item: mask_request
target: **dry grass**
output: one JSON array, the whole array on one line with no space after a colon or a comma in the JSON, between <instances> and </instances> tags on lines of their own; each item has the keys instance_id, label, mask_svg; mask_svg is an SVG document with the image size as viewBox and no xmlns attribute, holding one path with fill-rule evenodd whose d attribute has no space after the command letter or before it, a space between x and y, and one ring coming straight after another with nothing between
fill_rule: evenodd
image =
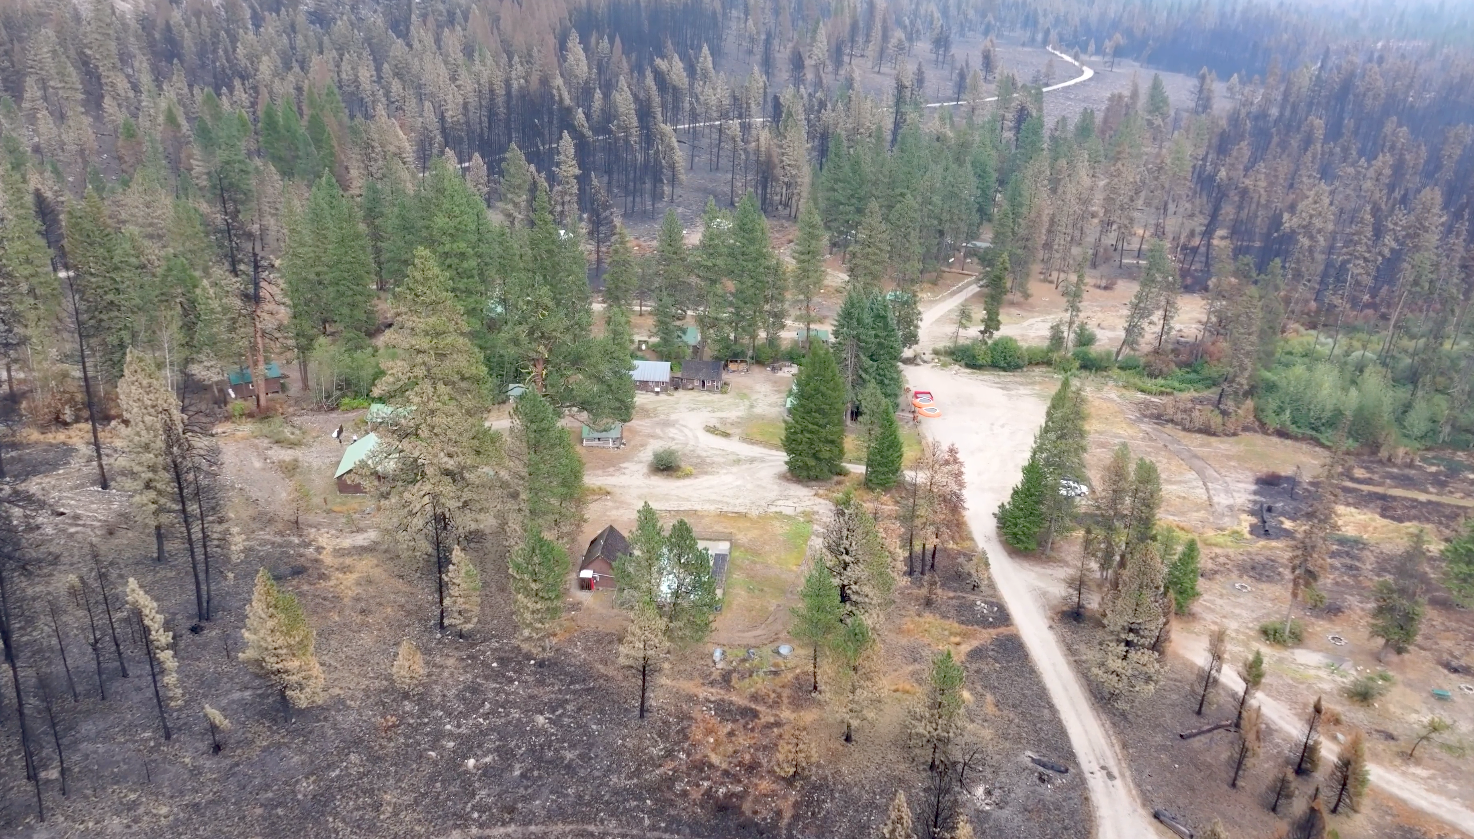
<instances>
[{"instance_id":1,"label":"dry grass","mask_svg":"<svg viewBox=\"0 0 1474 839\"><path fill-rule=\"evenodd\" d=\"M1412 522L1404 523L1395 522L1363 509L1341 506L1337 507L1338 533L1353 536L1375 545L1399 548L1406 546L1411 538L1421 529L1430 537L1430 550L1440 550L1441 546L1436 539L1437 528L1430 524Z\"/></svg>"}]
</instances>

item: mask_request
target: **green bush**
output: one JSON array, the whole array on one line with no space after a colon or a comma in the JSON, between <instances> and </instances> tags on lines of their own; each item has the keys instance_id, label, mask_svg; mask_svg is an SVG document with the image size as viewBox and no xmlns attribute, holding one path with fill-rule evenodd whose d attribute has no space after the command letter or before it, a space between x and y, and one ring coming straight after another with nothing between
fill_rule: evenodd
<instances>
[{"instance_id":1,"label":"green bush","mask_svg":"<svg viewBox=\"0 0 1474 839\"><path fill-rule=\"evenodd\" d=\"M1368 705L1385 694L1393 681L1393 677L1384 670L1374 674L1366 674L1355 679L1347 687L1345 692L1348 698L1361 705Z\"/></svg>"},{"instance_id":2,"label":"green bush","mask_svg":"<svg viewBox=\"0 0 1474 839\"><path fill-rule=\"evenodd\" d=\"M1096 332L1083 322L1080 322L1075 328L1075 333L1074 346L1081 349L1088 348L1094 346L1098 337Z\"/></svg>"},{"instance_id":3,"label":"green bush","mask_svg":"<svg viewBox=\"0 0 1474 839\"><path fill-rule=\"evenodd\" d=\"M682 465L680 451L670 447L664 447L655 451L652 458L652 467L657 471L664 473L676 472L680 470Z\"/></svg>"},{"instance_id":4,"label":"green bush","mask_svg":"<svg viewBox=\"0 0 1474 839\"><path fill-rule=\"evenodd\" d=\"M338 405L338 409L343 411L358 410L369 408L372 400L367 397L353 397L351 396L340 399Z\"/></svg>"},{"instance_id":5,"label":"green bush","mask_svg":"<svg viewBox=\"0 0 1474 839\"><path fill-rule=\"evenodd\" d=\"M1025 348L1025 357L1027 364L1031 366L1038 365L1048 365L1052 363L1056 352L1047 346L1039 346L1031 345Z\"/></svg>"},{"instance_id":6,"label":"green bush","mask_svg":"<svg viewBox=\"0 0 1474 839\"><path fill-rule=\"evenodd\" d=\"M1089 372L1098 372L1111 370L1114 366L1113 355L1108 351L1094 352L1082 345L1072 353L1072 357L1078 364L1080 369Z\"/></svg>"},{"instance_id":7,"label":"green bush","mask_svg":"<svg viewBox=\"0 0 1474 839\"><path fill-rule=\"evenodd\" d=\"M1267 641L1278 646L1288 647L1299 644L1303 638L1303 625L1298 621L1291 620L1288 635L1285 631L1285 622L1276 620L1262 623L1259 628L1260 635Z\"/></svg>"},{"instance_id":8,"label":"green bush","mask_svg":"<svg viewBox=\"0 0 1474 839\"><path fill-rule=\"evenodd\" d=\"M980 342L971 342L954 346L948 350L948 354L957 362L971 369L979 369L988 366L988 346Z\"/></svg>"},{"instance_id":9,"label":"green bush","mask_svg":"<svg viewBox=\"0 0 1474 839\"><path fill-rule=\"evenodd\" d=\"M1128 354L1122 356L1116 364L1117 369L1124 371L1133 372L1142 371L1144 365L1143 360L1140 356L1133 354Z\"/></svg>"},{"instance_id":10,"label":"green bush","mask_svg":"<svg viewBox=\"0 0 1474 839\"><path fill-rule=\"evenodd\" d=\"M1016 339L1008 336L1004 336L996 339L989 344L987 348L989 366L1006 371L1016 371L1025 367L1027 363L1027 357L1023 349Z\"/></svg>"}]
</instances>

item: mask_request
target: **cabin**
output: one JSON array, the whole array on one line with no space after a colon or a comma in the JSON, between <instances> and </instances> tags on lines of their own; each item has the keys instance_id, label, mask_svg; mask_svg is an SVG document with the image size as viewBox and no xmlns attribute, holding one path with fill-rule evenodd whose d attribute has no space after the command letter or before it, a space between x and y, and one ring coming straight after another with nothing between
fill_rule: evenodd
<instances>
[{"instance_id":1,"label":"cabin","mask_svg":"<svg viewBox=\"0 0 1474 839\"><path fill-rule=\"evenodd\" d=\"M223 389L227 402L254 399L256 394L251 370L245 366L228 373ZM276 362L268 362L265 366L265 396L270 396L283 393L285 376Z\"/></svg>"},{"instance_id":2,"label":"cabin","mask_svg":"<svg viewBox=\"0 0 1474 839\"><path fill-rule=\"evenodd\" d=\"M601 447L614 449L623 447L625 443L623 435L623 423L615 423L606 429L598 429L583 423L581 430L581 444L585 447Z\"/></svg>"},{"instance_id":3,"label":"cabin","mask_svg":"<svg viewBox=\"0 0 1474 839\"><path fill-rule=\"evenodd\" d=\"M631 372L637 390L658 393L670 389L671 383L671 364L667 361L635 360Z\"/></svg>"},{"instance_id":4,"label":"cabin","mask_svg":"<svg viewBox=\"0 0 1474 839\"><path fill-rule=\"evenodd\" d=\"M681 371L676 375L674 386L679 389L720 390L723 382L723 364L719 361L705 361L689 360L682 363Z\"/></svg>"},{"instance_id":5,"label":"cabin","mask_svg":"<svg viewBox=\"0 0 1474 839\"><path fill-rule=\"evenodd\" d=\"M611 525L603 529L589 544L579 568L578 585L581 590L595 591L615 588L614 566L622 558L630 555L630 548L626 537Z\"/></svg>"},{"instance_id":6,"label":"cabin","mask_svg":"<svg viewBox=\"0 0 1474 839\"><path fill-rule=\"evenodd\" d=\"M393 407L384 403L371 403L365 415L365 422L371 426L391 424L407 417L412 413L412 407Z\"/></svg>"},{"instance_id":7,"label":"cabin","mask_svg":"<svg viewBox=\"0 0 1474 839\"><path fill-rule=\"evenodd\" d=\"M345 495L364 494L368 492L360 479L353 474L353 470L369 455L378 444L377 434L370 433L353 442L345 449L335 473L338 492Z\"/></svg>"}]
</instances>

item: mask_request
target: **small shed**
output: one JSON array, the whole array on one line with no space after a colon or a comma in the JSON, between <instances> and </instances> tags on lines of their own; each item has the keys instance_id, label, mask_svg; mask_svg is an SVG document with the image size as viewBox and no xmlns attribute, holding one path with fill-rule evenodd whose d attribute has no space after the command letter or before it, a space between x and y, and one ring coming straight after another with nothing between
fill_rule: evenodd
<instances>
[{"instance_id":1,"label":"small shed","mask_svg":"<svg viewBox=\"0 0 1474 839\"><path fill-rule=\"evenodd\" d=\"M622 558L630 555L630 549L626 537L612 525L605 528L590 542L579 568L579 588L585 590L615 589L614 566Z\"/></svg>"},{"instance_id":2,"label":"small shed","mask_svg":"<svg viewBox=\"0 0 1474 839\"><path fill-rule=\"evenodd\" d=\"M682 333L682 341L689 349L692 358L699 358L701 354L701 349L702 339L700 329L696 326L690 325L685 327Z\"/></svg>"},{"instance_id":3,"label":"small shed","mask_svg":"<svg viewBox=\"0 0 1474 839\"><path fill-rule=\"evenodd\" d=\"M408 416L413 410L409 407L393 407L385 403L371 403L366 413L365 420L370 426L389 424L395 422Z\"/></svg>"},{"instance_id":4,"label":"small shed","mask_svg":"<svg viewBox=\"0 0 1474 839\"><path fill-rule=\"evenodd\" d=\"M241 367L227 373L225 393L228 401L255 399L255 387L251 370L246 367ZM265 366L266 387L265 395L269 396L282 393L285 376L276 362L268 362Z\"/></svg>"},{"instance_id":5,"label":"small shed","mask_svg":"<svg viewBox=\"0 0 1474 839\"><path fill-rule=\"evenodd\" d=\"M669 389L671 384L671 364L667 361L635 360L631 372L637 390L658 392Z\"/></svg>"},{"instance_id":6,"label":"small shed","mask_svg":"<svg viewBox=\"0 0 1474 839\"><path fill-rule=\"evenodd\" d=\"M690 360L682 363L681 371L676 378L676 386L683 389L719 390L723 381L723 364L719 361L702 361Z\"/></svg>"},{"instance_id":7,"label":"small shed","mask_svg":"<svg viewBox=\"0 0 1474 839\"><path fill-rule=\"evenodd\" d=\"M816 328L811 330L813 339L825 344L829 344L831 339L830 331ZM800 328L795 333L797 341L801 344L806 344L808 340L810 331Z\"/></svg>"},{"instance_id":8,"label":"small shed","mask_svg":"<svg viewBox=\"0 0 1474 839\"><path fill-rule=\"evenodd\" d=\"M623 430L623 423L615 423L606 429L599 429L583 423L581 430L581 442L584 447L620 448L624 445Z\"/></svg>"},{"instance_id":9,"label":"small shed","mask_svg":"<svg viewBox=\"0 0 1474 839\"><path fill-rule=\"evenodd\" d=\"M363 494L367 491L362 483L352 475L354 468L360 464L378 444L378 437L372 432L355 441L345 449L335 473L337 488L340 494Z\"/></svg>"}]
</instances>

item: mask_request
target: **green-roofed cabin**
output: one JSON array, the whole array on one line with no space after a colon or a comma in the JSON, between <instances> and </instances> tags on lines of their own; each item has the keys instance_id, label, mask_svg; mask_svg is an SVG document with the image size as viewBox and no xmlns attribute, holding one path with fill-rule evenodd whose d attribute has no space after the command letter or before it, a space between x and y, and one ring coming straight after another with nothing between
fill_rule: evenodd
<instances>
[{"instance_id":1,"label":"green-roofed cabin","mask_svg":"<svg viewBox=\"0 0 1474 839\"><path fill-rule=\"evenodd\" d=\"M335 472L337 488L340 494L366 494L366 488L353 473L354 468L360 464L378 444L378 437L372 432L354 441L345 449Z\"/></svg>"},{"instance_id":2,"label":"green-roofed cabin","mask_svg":"<svg viewBox=\"0 0 1474 839\"><path fill-rule=\"evenodd\" d=\"M682 332L682 341L690 348L690 357L694 359L700 359L702 352L702 338L700 329L696 326L692 325L687 325Z\"/></svg>"},{"instance_id":3,"label":"green-roofed cabin","mask_svg":"<svg viewBox=\"0 0 1474 839\"><path fill-rule=\"evenodd\" d=\"M828 330L820 329L812 329L812 338L817 341L826 344L830 343L830 334ZM808 331L800 327L796 332L796 338L801 345L807 345L808 336Z\"/></svg>"},{"instance_id":4,"label":"green-roofed cabin","mask_svg":"<svg viewBox=\"0 0 1474 839\"><path fill-rule=\"evenodd\" d=\"M581 434L581 441L583 446L588 447L621 448L624 444L623 431L623 423L615 423L607 429L596 429L586 424L582 425Z\"/></svg>"},{"instance_id":5,"label":"green-roofed cabin","mask_svg":"<svg viewBox=\"0 0 1474 839\"><path fill-rule=\"evenodd\" d=\"M246 367L241 367L227 373L227 378L222 389L226 397L226 402L245 400L254 400L256 393L251 370ZM266 383L264 392L267 397L284 393L285 376L276 362L269 362L265 365Z\"/></svg>"}]
</instances>

